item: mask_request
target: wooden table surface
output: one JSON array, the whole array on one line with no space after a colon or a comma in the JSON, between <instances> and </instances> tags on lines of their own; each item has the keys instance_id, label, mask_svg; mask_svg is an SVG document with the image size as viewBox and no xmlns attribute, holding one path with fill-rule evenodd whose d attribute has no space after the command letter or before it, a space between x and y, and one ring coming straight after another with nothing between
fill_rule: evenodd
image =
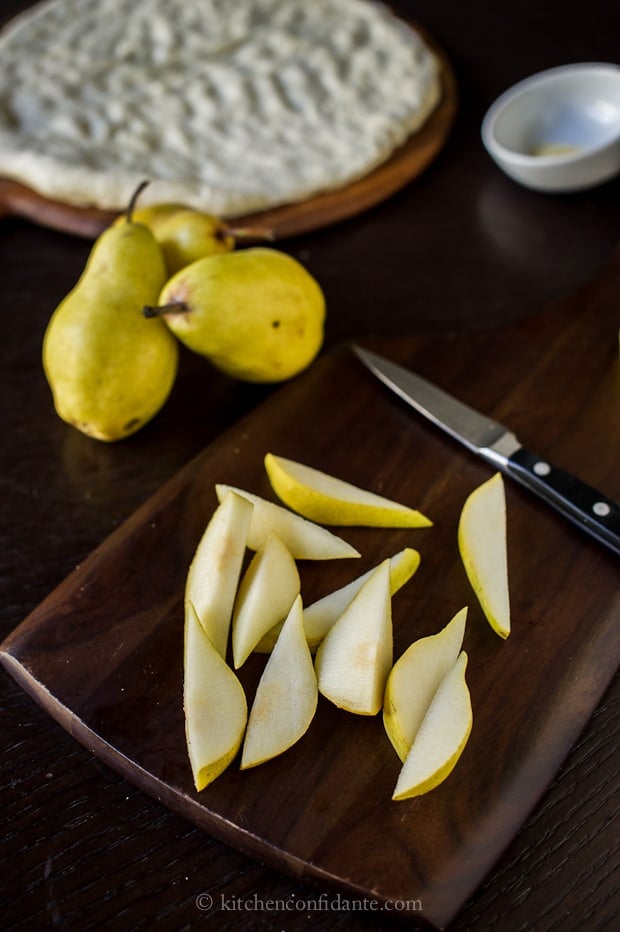
<instances>
[{"instance_id":1,"label":"wooden table surface","mask_svg":"<svg viewBox=\"0 0 620 932\"><path fill-rule=\"evenodd\" d=\"M281 242L279 246L302 260L323 285L329 306L325 350L349 339L453 332L466 342L469 335L545 310L619 261L620 179L581 194L546 196L522 189L501 174L482 149L478 127L491 100L514 82L544 68L576 61L618 61L620 14L617 4L525 1L517 6L479 1L464 5L400 1L393 7L423 23L450 56L458 81L461 107L446 148L422 176L380 206L338 225ZM187 929L204 923L217 930L285 929L366 930L401 928L397 917L366 909L329 889L304 884L266 868L205 835L108 769L57 725L2 670L0 680L3 737L0 820L0 921L4 929ZM272 389L236 383L212 372L203 360L183 351L178 382L166 407L148 427L123 444L105 445L82 436L56 418L40 364L41 339L50 313L79 276L90 247L89 241L9 217L0 222L0 292L3 315L0 414L2 420L0 556L2 603L0 639L7 635L80 561L157 489L226 428L268 396ZM617 810L620 688L616 678L543 799L495 867L449 928L456 930L581 930L615 929L620 909ZM30 4L4 0L0 17L6 18Z\"/></svg>"}]
</instances>

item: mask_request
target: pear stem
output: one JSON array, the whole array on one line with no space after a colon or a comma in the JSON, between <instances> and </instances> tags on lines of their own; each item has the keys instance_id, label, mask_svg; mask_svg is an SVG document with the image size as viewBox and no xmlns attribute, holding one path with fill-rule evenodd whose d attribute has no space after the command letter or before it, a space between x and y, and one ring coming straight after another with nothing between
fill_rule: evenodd
<instances>
[{"instance_id":1,"label":"pear stem","mask_svg":"<svg viewBox=\"0 0 620 932\"><path fill-rule=\"evenodd\" d=\"M143 309L143 315L147 318L153 318L168 314L184 313L189 310L189 306L184 302L179 301L160 306L145 306Z\"/></svg>"},{"instance_id":2,"label":"pear stem","mask_svg":"<svg viewBox=\"0 0 620 932\"><path fill-rule=\"evenodd\" d=\"M125 218L127 223L132 223L132 215L138 198L144 189L150 184L150 180L144 180L138 185L131 198L125 213Z\"/></svg>"},{"instance_id":3,"label":"pear stem","mask_svg":"<svg viewBox=\"0 0 620 932\"><path fill-rule=\"evenodd\" d=\"M224 226L224 234L232 236L236 239L245 239L261 241L274 241L276 237L273 230L265 227L236 227L233 222Z\"/></svg>"}]
</instances>

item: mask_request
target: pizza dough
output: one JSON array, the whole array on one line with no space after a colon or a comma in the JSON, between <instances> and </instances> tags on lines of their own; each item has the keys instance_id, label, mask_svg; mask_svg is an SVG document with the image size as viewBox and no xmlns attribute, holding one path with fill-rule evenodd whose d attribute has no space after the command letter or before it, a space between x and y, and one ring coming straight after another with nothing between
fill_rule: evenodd
<instances>
[{"instance_id":1,"label":"pizza dough","mask_svg":"<svg viewBox=\"0 0 620 932\"><path fill-rule=\"evenodd\" d=\"M323 191L344 186L377 167L424 122L440 100L439 62L420 36L379 4L368 0L105 0L47 0L18 16L0 35L0 175L22 182L43 195L71 204L121 211L140 180L151 180L140 202L178 201L230 218L306 198Z\"/></svg>"}]
</instances>

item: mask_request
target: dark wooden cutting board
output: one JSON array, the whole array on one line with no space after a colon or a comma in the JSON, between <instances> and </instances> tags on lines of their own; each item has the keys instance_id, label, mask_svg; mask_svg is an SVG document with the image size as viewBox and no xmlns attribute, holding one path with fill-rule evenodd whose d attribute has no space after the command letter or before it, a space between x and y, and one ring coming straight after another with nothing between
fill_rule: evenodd
<instances>
[{"instance_id":1,"label":"dark wooden cutting board","mask_svg":"<svg viewBox=\"0 0 620 932\"><path fill-rule=\"evenodd\" d=\"M485 623L461 566L455 538L459 512L468 493L491 474L489 467L407 410L362 367L347 346L323 358L208 447L93 552L2 644L0 656L5 667L50 714L97 756L161 802L215 836L281 870L323 882L349 899L368 897L386 910L445 927L482 879L540 797L600 699L620 658L620 564L618 559L516 485L507 482L508 548L514 631L505 643ZM459 764L444 784L424 797L398 803L390 801L400 765L378 718L360 718L338 710L322 699L308 734L282 757L242 774L236 762L202 793L195 793L185 747L182 707L182 598L186 570L200 535L215 506L214 482L226 482L272 497L262 466L267 450L298 459L421 509L435 522L432 528L413 530L346 529L341 533L361 550L362 559L300 565L304 599L310 601L406 545L418 547L423 558L417 574L394 599L395 654L417 637L438 631L461 606L470 606L465 642L474 718L472 735ZM593 283L555 307L496 332L377 342L373 347L409 365L473 405L510 425L524 443L614 497L620 498L620 368L618 356L620 262L616 261ZM264 660L254 656L240 674L250 699Z\"/></svg>"}]
</instances>

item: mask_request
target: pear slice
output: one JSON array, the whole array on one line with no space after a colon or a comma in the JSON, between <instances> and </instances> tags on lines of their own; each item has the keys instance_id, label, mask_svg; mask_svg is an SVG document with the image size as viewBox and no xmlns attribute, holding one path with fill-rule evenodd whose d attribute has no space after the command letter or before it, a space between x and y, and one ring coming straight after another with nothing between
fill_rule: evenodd
<instances>
[{"instance_id":1,"label":"pear slice","mask_svg":"<svg viewBox=\"0 0 620 932\"><path fill-rule=\"evenodd\" d=\"M275 532L271 532L253 557L239 586L232 619L232 642L234 665L236 669L242 665L265 633L286 618L294 601L300 590L300 579L296 564L288 550Z\"/></svg>"},{"instance_id":2,"label":"pear slice","mask_svg":"<svg viewBox=\"0 0 620 932\"><path fill-rule=\"evenodd\" d=\"M186 740L195 786L198 791L202 790L226 769L239 751L247 721L247 704L244 691L237 677L210 640L201 625L194 607L190 601L185 621L184 666L184 705Z\"/></svg>"},{"instance_id":3,"label":"pear slice","mask_svg":"<svg viewBox=\"0 0 620 932\"><path fill-rule=\"evenodd\" d=\"M305 608L303 612L306 636L311 652L315 651L324 637L374 570L371 569L346 585L328 594ZM390 558L390 589L392 596L414 575L420 563L420 553L412 548L405 548ZM269 631L256 646L256 652L268 653L272 650L281 628L281 623Z\"/></svg>"},{"instance_id":4,"label":"pear slice","mask_svg":"<svg viewBox=\"0 0 620 932\"><path fill-rule=\"evenodd\" d=\"M357 714L376 715L381 709L386 681L392 662L393 649L389 560L386 559L374 570L322 641L317 651L315 664L320 692L338 707Z\"/></svg>"},{"instance_id":5,"label":"pear slice","mask_svg":"<svg viewBox=\"0 0 620 932\"><path fill-rule=\"evenodd\" d=\"M201 624L212 643L225 659L234 603L242 567L252 515L252 505L243 497L232 492L224 497L212 516L197 547L188 572L185 590L185 609L187 614L189 602L193 604Z\"/></svg>"},{"instance_id":6,"label":"pear slice","mask_svg":"<svg viewBox=\"0 0 620 932\"><path fill-rule=\"evenodd\" d=\"M429 526L433 523L417 510L365 490L313 468L268 452L264 461L268 477L275 492L284 503L306 518L321 524L376 527L405 527L409 528Z\"/></svg>"},{"instance_id":7,"label":"pear slice","mask_svg":"<svg viewBox=\"0 0 620 932\"><path fill-rule=\"evenodd\" d=\"M268 660L258 685L250 712L242 754L241 769L253 767L286 751L305 734L314 716L318 701L317 679L303 629L302 605L301 596L297 596L283 626L275 647Z\"/></svg>"},{"instance_id":8,"label":"pear slice","mask_svg":"<svg viewBox=\"0 0 620 932\"><path fill-rule=\"evenodd\" d=\"M439 633L419 639L411 644L395 663L390 672L386 684L383 711L383 720L386 732L397 753L404 763L424 718L441 683L458 658L464 637L467 608L462 608Z\"/></svg>"},{"instance_id":9,"label":"pear slice","mask_svg":"<svg viewBox=\"0 0 620 932\"><path fill-rule=\"evenodd\" d=\"M216 493L221 502L227 492L232 491L248 500L254 506L248 539L248 547L253 550L259 549L270 531L275 531L291 553L294 559L325 560L342 558L359 557L359 552L344 540L318 525L306 520L281 506L266 500L252 493L224 484L216 484Z\"/></svg>"},{"instance_id":10,"label":"pear slice","mask_svg":"<svg viewBox=\"0 0 620 932\"><path fill-rule=\"evenodd\" d=\"M494 631L504 639L510 635L510 608L507 561L506 505L503 479L500 473L496 473L493 477L476 488L465 501L459 520L458 533L458 543L461 556L468 578L486 617Z\"/></svg>"},{"instance_id":11,"label":"pear slice","mask_svg":"<svg viewBox=\"0 0 620 932\"><path fill-rule=\"evenodd\" d=\"M465 678L467 656L465 652L461 652L456 662L441 683L425 715L401 770L392 797L396 801L424 794L439 785L451 772L462 754L471 732L473 718L469 691Z\"/></svg>"}]
</instances>

